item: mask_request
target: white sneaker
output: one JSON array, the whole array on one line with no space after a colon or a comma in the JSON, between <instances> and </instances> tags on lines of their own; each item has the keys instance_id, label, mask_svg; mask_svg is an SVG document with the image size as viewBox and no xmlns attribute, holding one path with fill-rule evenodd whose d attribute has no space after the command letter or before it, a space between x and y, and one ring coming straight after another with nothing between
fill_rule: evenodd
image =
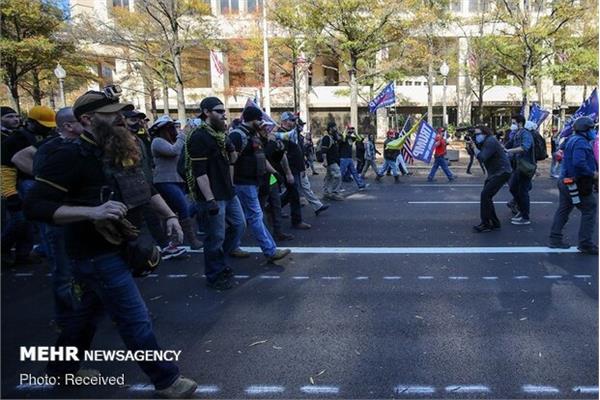
<instances>
[{"instance_id":1,"label":"white sneaker","mask_svg":"<svg viewBox=\"0 0 600 400\"><path fill-rule=\"evenodd\" d=\"M198 386L196 382L190 379L179 376L173 383L172 385L164 389L160 390L156 390L156 392L160 397L167 398L176 398L174 399L190 398L194 393L197 387Z\"/></svg>"},{"instance_id":2,"label":"white sneaker","mask_svg":"<svg viewBox=\"0 0 600 400\"><path fill-rule=\"evenodd\" d=\"M513 220L517 220L521 219L521 214L520 212L516 212L518 213L512 217L511 216L511 221Z\"/></svg>"},{"instance_id":3,"label":"white sneaker","mask_svg":"<svg viewBox=\"0 0 600 400\"><path fill-rule=\"evenodd\" d=\"M179 247L170 242L169 245L164 248L160 251L162 260L167 260L169 259L178 257L186 253L186 249L182 247Z\"/></svg>"},{"instance_id":4,"label":"white sneaker","mask_svg":"<svg viewBox=\"0 0 600 400\"><path fill-rule=\"evenodd\" d=\"M521 217L517 218L519 219L512 218L514 219L511 219L511 224L518 225L527 225L531 224L531 221L529 219L525 219Z\"/></svg>"}]
</instances>

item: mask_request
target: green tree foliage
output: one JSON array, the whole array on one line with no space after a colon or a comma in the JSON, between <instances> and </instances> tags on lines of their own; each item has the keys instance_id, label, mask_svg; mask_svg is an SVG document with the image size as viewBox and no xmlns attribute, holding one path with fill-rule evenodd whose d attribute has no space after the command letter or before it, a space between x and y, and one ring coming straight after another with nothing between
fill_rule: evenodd
<instances>
[{"instance_id":1,"label":"green tree foliage","mask_svg":"<svg viewBox=\"0 0 600 400\"><path fill-rule=\"evenodd\" d=\"M2 36L0 40L0 63L2 70L2 79L9 89L14 107L20 110L20 93L22 89L29 93L36 104L40 104L43 97L47 96L54 87L55 78L52 72L56 66L56 62L60 61L69 76L67 89L79 86L92 76L87 69L87 63L75 49L75 44L63 32L65 24L63 11L50 1L34 0L4 0L0 11Z\"/></svg>"}]
</instances>

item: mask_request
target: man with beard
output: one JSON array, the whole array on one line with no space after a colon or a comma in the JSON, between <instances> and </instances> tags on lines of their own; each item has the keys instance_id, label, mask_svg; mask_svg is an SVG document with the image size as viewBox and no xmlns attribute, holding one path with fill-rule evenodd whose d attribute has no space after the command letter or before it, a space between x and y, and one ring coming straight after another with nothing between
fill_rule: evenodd
<instances>
[{"instance_id":1,"label":"man with beard","mask_svg":"<svg viewBox=\"0 0 600 400\"><path fill-rule=\"evenodd\" d=\"M22 200L32 185L34 180L30 172L19 170L12 160L18 152L30 146L39 146L53 131L56 126L54 111L44 106L35 106L29 112L25 126L15 132L2 143L2 195L6 200L7 209L10 213L10 219L2 234L2 251L8 253L12 247L16 246L15 264L23 264L38 263L42 260L31 253L34 242L34 225L25 219L22 210Z\"/></svg>"},{"instance_id":2,"label":"man with beard","mask_svg":"<svg viewBox=\"0 0 600 400\"><path fill-rule=\"evenodd\" d=\"M0 116L1 120L0 127L2 139L2 143L7 138L11 136L17 129L20 125L21 121L19 116L16 111L11 108L3 105L0 109Z\"/></svg>"},{"instance_id":3,"label":"man with beard","mask_svg":"<svg viewBox=\"0 0 600 400\"><path fill-rule=\"evenodd\" d=\"M142 268L135 258L141 257L147 267L149 259L132 244L141 236L147 238L141 208L148 203L167 220L167 228L181 239L183 235L176 216L144 178L140 166L140 153L139 148L126 128L120 111L133 109L132 105L119 103L114 90L105 89L105 92L89 91L77 99L73 107L74 114L85 130L76 142L67 141L48 155L39 169L35 184L25 200L25 213L29 218L43 222L66 225L65 233L67 252L73 263L75 310L68 314L56 346L76 346L80 354L89 349L99 322L105 309L113 320L128 350L160 351L147 308L134 281L131 268ZM160 396L171 398L190 397L198 386L194 381L182 377L175 363L163 361L142 361L138 364L149 377ZM50 361L46 372L52 376L63 376L68 373L76 374L80 369L79 361Z\"/></svg>"},{"instance_id":4,"label":"man with beard","mask_svg":"<svg viewBox=\"0 0 600 400\"><path fill-rule=\"evenodd\" d=\"M234 168L234 181L236 193L239 198L243 208L247 223L265 256L271 262L284 258L292 251L288 250L277 249L276 244L264 223L263 214L258 195L259 184L267 173L277 174L276 170L267 161L263 144L260 135L266 136L263 128L262 111L255 107L247 107L242 114L243 123L229 134L238 156Z\"/></svg>"},{"instance_id":5,"label":"man with beard","mask_svg":"<svg viewBox=\"0 0 600 400\"><path fill-rule=\"evenodd\" d=\"M193 131L187 142L188 161L193 179L192 185L194 196L198 203L198 209L204 216L206 234L204 245L205 273L207 286L217 290L226 290L233 287L233 271L228 264L227 256L236 250L246 227L244 213L232 183L233 165L236 159L235 150L226 133L226 112L223 104L217 97L207 97L200 104L200 116L203 121L202 125Z\"/></svg>"}]
</instances>

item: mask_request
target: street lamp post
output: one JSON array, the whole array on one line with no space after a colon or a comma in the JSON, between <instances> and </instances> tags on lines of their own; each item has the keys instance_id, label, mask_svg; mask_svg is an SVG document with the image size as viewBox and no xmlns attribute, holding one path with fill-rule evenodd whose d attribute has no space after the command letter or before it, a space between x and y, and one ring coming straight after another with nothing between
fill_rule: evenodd
<instances>
[{"instance_id":1,"label":"street lamp post","mask_svg":"<svg viewBox=\"0 0 600 400\"><path fill-rule=\"evenodd\" d=\"M66 72L62 66L58 63L57 62L57 66L54 70L54 73L57 78L59 82L59 87L61 100L63 107L66 107L66 103L64 89L64 80L66 77Z\"/></svg>"},{"instance_id":2,"label":"street lamp post","mask_svg":"<svg viewBox=\"0 0 600 400\"><path fill-rule=\"evenodd\" d=\"M449 67L445 61L444 61L440 68L440 72L443 77L444 77L443 92L442 102L443 110L443 127L447 129L448 123L447 108L446 101L447 79L447 78L449 71Z\"/></svg>"}]
</instances>

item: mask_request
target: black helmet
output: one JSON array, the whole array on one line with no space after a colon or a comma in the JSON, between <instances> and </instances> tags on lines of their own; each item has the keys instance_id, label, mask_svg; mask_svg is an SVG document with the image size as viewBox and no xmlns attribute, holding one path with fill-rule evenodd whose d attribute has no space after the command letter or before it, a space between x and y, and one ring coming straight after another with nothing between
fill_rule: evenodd
<instances>
[{"instance_id":1,"label":"black helmet","mask_svg":"<svg viewBox=\"0 0 600 400\"><path fill-rule=\"evenodd\" d=\"M579 118L574 122L573 126L573 130L576 132L586 132L594 128L595 124L593 120L586 116L584 116Z\"/></svg>"}]
</instances>

